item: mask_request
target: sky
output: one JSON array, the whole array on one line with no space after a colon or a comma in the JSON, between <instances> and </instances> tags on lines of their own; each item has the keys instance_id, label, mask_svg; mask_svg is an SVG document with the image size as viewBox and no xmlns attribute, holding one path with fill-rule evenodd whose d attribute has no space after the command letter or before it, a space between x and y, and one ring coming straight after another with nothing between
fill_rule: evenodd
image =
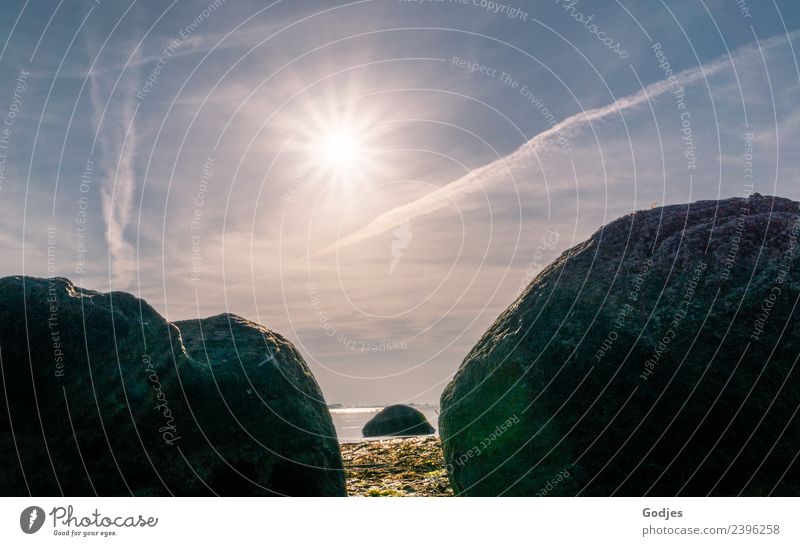
<instances>
[{"instance_id":1,"label":"sky","mask_svg":"<svg viewBox=\"0 0 800 546\"><path fill-rule=\"evenodd\" d=\"M485 330L551 260L627 212L661 205L745 195L751 191L800 199L800 5L793 0L553 1L426 0L290 1L3 0L0 21L0 275L64 276L86 289L127 291L144 298L172 322L230 311L289 337L311 367L330 404L434 403L466 355Z\"/></svg>"}]
</instances>

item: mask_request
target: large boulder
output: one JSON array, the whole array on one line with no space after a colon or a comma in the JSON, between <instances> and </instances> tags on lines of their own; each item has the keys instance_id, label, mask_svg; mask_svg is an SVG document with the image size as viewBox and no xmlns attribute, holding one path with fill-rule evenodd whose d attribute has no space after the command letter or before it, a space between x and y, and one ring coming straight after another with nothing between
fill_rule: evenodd
<instances>
[{"instance_id":1,"label":"large boulder","mask_svg":"<svg viewBox=\"0 0 800 546\"><path fill-rule=\"evenodd\" d=\"M442 396L439 424L452 485L457 495L800 495L800 430L796 415L800 402L800 322L797 306L800 295L800 205L792 201L755 194L748 199L706 201L636 212L609 224L550 264L497 320L472 349Z\"/></svg>"},{"instance_id":2,"label":"large boulder","mask_svg":"<svg viewBox=\"0 0 800 546\"><path fill-rule=\"evenodd\" d=\"M406 405L398 404L388 406L379 412L365 424L362 430L363 437L390 436L408 436L433 434L435 430L430 424L423 413L416 409Z\"/></svg>"},{"instance_id":3,"label":"large boulder","mask_svg":"<svg viewBox=\"0 0 800 546\"><path fill-rule=\"evenodd\" d=\"M175 324L165 321L148 303L122 291L105 294L78 288L66 279L38 279L18 276L0 279L0 362L2 373L0 432L0 494L46 496L131 495L345 495L342 464L334 428L321 392L303 359L286 339L262 327L230 314Z\"/></svg>"},{"instance_id":4,"label":"large boulder","mask_svg":"<svg viewBox=\"0 0 800 546\"><path fill-rule=\"evenodd\" d=\"M208 319L176 322L190 357L206 366L212 381L205 380L197 394L205 403L199 404L195 414L202 423L208 423L203 434L217 447L217 452L236 468L252 468L258 471L270 490L294 496L345 495L345 482L339 445L334 426L324 397L312 373L295 347L283 337L257 324L232 314L222 314ZM208 469L213 475L218 460L209 453ZM225 484L219 483L217 490L225 488Z\"/></svg>"}]
</instances>

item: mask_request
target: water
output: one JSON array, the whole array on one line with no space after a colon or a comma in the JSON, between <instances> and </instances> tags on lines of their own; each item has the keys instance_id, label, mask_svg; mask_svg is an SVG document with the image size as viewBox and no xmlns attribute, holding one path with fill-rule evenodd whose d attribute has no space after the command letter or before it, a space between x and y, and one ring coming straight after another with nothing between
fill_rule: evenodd
<instances>
[{"instance_id":1,"label":"water","mask_svg":"<svg viewBox=\"0 0 800 546\"><path fill-rule=\"evenodd\" d=\"M377 413L383 409L383 407L353 407L351 408L331 408L330 411L340 443L362 441L364 438L361 431L364 425ZM413 406L418 410L422 412L436 431L438 436L438 407L430 406ZM380 437L370 438L371 439L381 439Z\"/></svg>"}]
</instances>

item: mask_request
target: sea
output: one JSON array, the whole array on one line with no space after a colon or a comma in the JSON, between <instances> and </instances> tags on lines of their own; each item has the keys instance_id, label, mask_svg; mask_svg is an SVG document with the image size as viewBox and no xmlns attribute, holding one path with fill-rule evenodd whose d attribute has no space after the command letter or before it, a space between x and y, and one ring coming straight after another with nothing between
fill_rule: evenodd
<instances>
[{"instance_id":1,"label":"sea","mask_svg":"<svg viewBox=\"0 0 800 546\"><path fill-rule=\"evenodd\" d=\"M340 443L354 442L364 440L362 433L362 428L372 417L383 409L383 407L332 407L330 411ZM413 405L414 408L420 411L425 415L429 422L436 430L435 434L438 435L438 417L439 407L431 405ZM369 440L373 440L386 439L382 437L370 437Z\"/></svg>"}]
</instances>

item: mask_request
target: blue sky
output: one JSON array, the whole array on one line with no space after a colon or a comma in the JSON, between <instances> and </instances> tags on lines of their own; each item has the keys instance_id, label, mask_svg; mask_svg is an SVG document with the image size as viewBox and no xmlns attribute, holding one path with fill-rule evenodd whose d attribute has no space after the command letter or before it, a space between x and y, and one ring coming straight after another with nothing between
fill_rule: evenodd
<instances>
[{"instance_id":1,"label":"blue sky","mask_svg":"<svg viewBox=\"0 0 800 546\"><path fill-rule=\"evenodd\" d=\"M433 402L479 336L541 267L606 223L632 210L663 204L742 195L749 189L799 199L800 70L797 63L800 7L793 1L591 1L491 2L370 0L361 2L125 1L3 1L0 23L1 131L0 215L3 275L65 276L90 289L130 291L146 299L172 321L230 311L261 323L295 341L332 403Z\"/></svg>"}]
</instances>

